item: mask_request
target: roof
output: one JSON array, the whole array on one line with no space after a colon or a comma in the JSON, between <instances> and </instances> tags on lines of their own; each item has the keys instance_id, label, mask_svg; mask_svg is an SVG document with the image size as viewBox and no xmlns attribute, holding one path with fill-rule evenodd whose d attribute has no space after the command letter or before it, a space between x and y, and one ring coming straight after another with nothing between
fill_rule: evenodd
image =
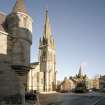
<instances>
[{"instance_id":1,"label":"roof","mask_svg":"<svg viewBox=\"0 0 105 105\"><path fill-rule=\"evenodd\" d=\"M39 62L34 62L29 65L39 65Z\"/></svg>"},{"instance_id":2,"label":"roof","mask_svg":"<svg viewBox=\"0 0 105 105\"><path fill-rule=\"evenodd\" d=\"M12 12L14 13L21 12L27 14L28 14L28 12L25 6L24 0L16 0L15 6L13 8Z\"/></svg>"},{"instance_id":3,"label":"roof","mask_svg":"<svg viewBox=\"0 0 105 105\"><path fill-rule=\"evenodd\" d=\"M6 16L4 13L0 12L0 31L1 31L5 32L4 25L5 20Z\"/></svg>"},{"instance_id":4,"label":"roof","mask_svg":"<svg viewBox=\"0 0 105 105\"><path fill-rule=\"evenodd\" d=\"M51 29L50 20L48 14L48 10L46 10L45 17L44 30L44 36L46 39L50 39L52 32L51 34Z\"/></svg>"},{"instance_id":5,"label":"roof","mask_svg":"<svg viewBox=\"0 0 105 105\"><path fill-rule=\"evenodd\" d=\"M65 78L61 84L70 84L70 83L69 79Z\"/></svg>"}]
</instances>

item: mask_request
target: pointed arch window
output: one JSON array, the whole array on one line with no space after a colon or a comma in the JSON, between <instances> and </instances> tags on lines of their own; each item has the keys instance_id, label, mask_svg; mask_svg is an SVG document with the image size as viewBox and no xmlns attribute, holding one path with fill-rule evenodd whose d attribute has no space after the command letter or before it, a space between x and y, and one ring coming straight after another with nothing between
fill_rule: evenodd
<instances>
[{"instance_id":1,"label":"pointed arch window","mask_svg":"<svg viewBox=\"0 0 105 105\"><path fill-rule=\"evenodd\" d=\"M46 50L42 51L41 57L41 61L44 62L46 61L46 51L44 51Z\"/></svg>"}]
</instances>

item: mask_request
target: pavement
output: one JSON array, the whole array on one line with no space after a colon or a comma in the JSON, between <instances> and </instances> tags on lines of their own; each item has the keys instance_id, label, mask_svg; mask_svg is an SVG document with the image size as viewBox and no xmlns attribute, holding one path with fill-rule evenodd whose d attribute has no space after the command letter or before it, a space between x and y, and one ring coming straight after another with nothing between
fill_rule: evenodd
<instances>
[{"instance_id":1,"label":"pavement","mask_svg":"<svg viewBox=\"0 0 105 105\"><path fill-rule=\"evenodd\" d=\"M48 93L44 94L39 94L39 99L40 105L105 105L105 95L101 93L100 93L93 92L84 94L82 93L83 94L68 93L50 93L46 94Z\"/></svg>"}]
</instances>

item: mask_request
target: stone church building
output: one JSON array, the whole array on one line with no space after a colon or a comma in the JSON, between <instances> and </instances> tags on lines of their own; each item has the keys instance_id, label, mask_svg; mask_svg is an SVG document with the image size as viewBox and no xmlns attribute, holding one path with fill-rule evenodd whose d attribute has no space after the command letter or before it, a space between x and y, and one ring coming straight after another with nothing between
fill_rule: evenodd
<instances>
[{"instance_id":1,"label":"stone church building","mask_svg":"<svg viewBox=\"0 0 105 105\"><path fill-rule=\"evenodd\" d=\"M32 69L31 69L29 73L28 90L37 90L41 92L43 92L54 91L56 88L56 61L55 48L55 44L54 40L52 36L51 29L50 21L49 20L48 11L46 10L45 18L44 27L44 32L42 37L40 38L39 43L39 55L38 57L39 61L31 64Z\"/></svg>"},{"instance_id":2,"label":"stone church building","mask_svg":"<svg viewBox=\"0 0 105 105\"><path fill-rule=\"evenodd\" d=\"M55 45L54 40L52 36L50 24L48 15L48 11L46 11L46 14L44 28L44 32L39 44L39 62L30 64L30 49L32 42L32 19L29 14L26 7L25 6L24 0L16 0L16 2L13 8L9 14L6 14L2 12L0 12L0 104L2 103L1 101L5 102L7 104L24 104L25 102L25 91L34 89L32 90L50 91L54 90L56 86L56 72L55 67L56 63L55 56Z\"/></svg>"},{"instance_id":3,"label":"stone church building","mask_svg":"<svg viewBox=\"0 0 105 105\"><path fill-rule=\"evenodd\" d=\"M30 47L32 43L32 20L25 6L24 1L25 0L16 0L16 3L13 8L9 14L6 14L2 12L0 12L0 102L1 104L1 100L6 102L8 104L20 104L25 102L25 97L24 97L27 84L27 74L30 69Z\"/></svg>"}]
</instances>

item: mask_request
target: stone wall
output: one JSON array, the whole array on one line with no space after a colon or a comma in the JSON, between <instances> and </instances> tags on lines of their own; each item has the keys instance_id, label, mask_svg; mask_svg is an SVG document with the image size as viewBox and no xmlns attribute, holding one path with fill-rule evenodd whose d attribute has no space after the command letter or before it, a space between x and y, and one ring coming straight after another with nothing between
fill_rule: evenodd
<instances>
[{"instance_id":1,"label":"stone wall","mask_svg":"<svg viewBox=\"0 0 105 105\"><path fill-rule=\"evenodd\" d=\"M7 36L8 34L4 32L0 31L0 54L7 54Z\"/></svg>"}]
</instances>

